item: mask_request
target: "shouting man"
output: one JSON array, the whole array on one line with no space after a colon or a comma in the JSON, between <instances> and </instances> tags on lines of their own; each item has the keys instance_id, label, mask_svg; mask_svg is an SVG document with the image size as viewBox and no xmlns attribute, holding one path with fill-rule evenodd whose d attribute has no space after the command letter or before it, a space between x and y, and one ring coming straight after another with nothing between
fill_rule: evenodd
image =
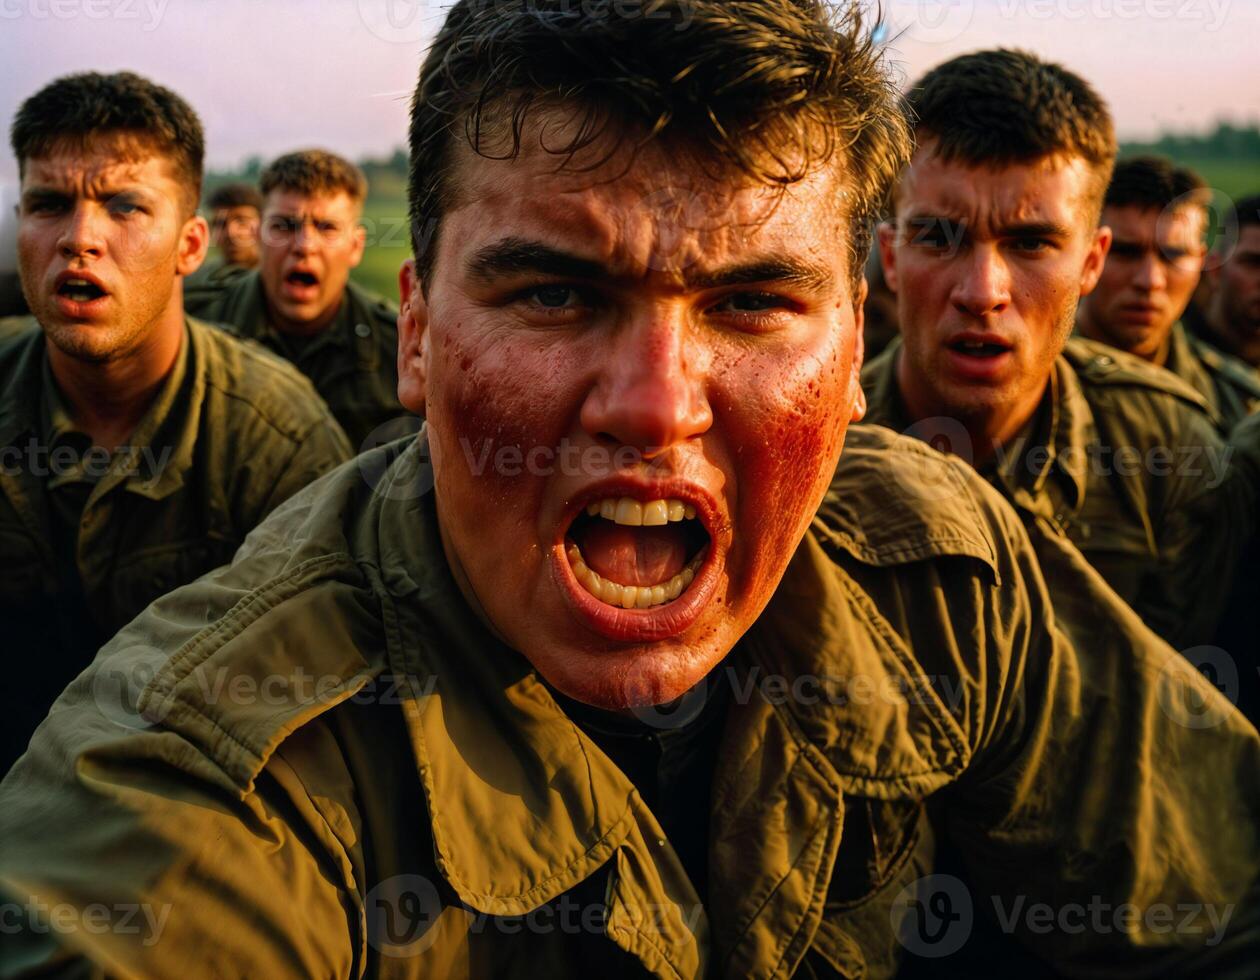
<instances>
[{"instance_id":1,"label":"shouting man","mask_svg":"<svg viewBox=\"0 0 1260 980\"><path fill-rule=\"evenodd\" d=\"M208 245L207 223L197 215L204 142L198 117L177 94L132 74L70 76L54 82L22 103L12 127L12 143L22 176L17 249L24 292L36 322L0 341L0 594L10 674L0 696L0 771L7 770L60 690L87 665L101 644L158 597L229 560L252 527L291 494L350 455L345 437L307 381L284 362L184 316L181 280L202 262Z\"/></svg>"},{"instance_id":2,"label":"shouting man","mask_svg":"<svg viewBox=\"0 0 1260 980\"><path fill-rule=\"evenodd\" d=\"M363 258L366 232L360 220L367 191L366 179L357 166L329 152L310 150L283 155L268 167L259 179L264 200L261 237L261 262L258 271L234 278L219 289L199 289L188 304L194 314L229 326L293 362L313 383L349 436L357 451L387 424L405 416L397 397L396 348L397 343L396 308L350 282L350 274Z\"/></svg>"},{"instance_id":3,"label":"shouting man","mask_svg":"<svg viewBox=\"0 0 1260 980\"><path fill-rule=\"evenodd\" d=\"M1246 973L1256 962L1260 738L1208 684L1119 604L1078 651L1058 629L1029 540L1011 510L968 467L882 429L847 429L861 414L861 283L868 229L908 151L905 120L862 25L800 0L666 0L612 16L597 4L463 0L453 6L421 72L411 115L413 261L403 266L398 359L403 403L426 416L425 434L367 453L275 514L228 566L158 604L117 637L0 790L0 885L14 898L13 961L33 971L73 955L124 973L239 976L891 976L920 943L938 853L960 854L980 910L1039 901L1211 907L1215 931L1168 933L1160 922L1050 936L1013 913L1012 933L1064 970ZM77 908L150 908L137 936L74 928ZM66 905L57 932L41 927L48 902ZM1189 702L1211 710L1215 725L1190 725ZM100 677L148 677L111 688Z\"/></svg>"}]
</instances>

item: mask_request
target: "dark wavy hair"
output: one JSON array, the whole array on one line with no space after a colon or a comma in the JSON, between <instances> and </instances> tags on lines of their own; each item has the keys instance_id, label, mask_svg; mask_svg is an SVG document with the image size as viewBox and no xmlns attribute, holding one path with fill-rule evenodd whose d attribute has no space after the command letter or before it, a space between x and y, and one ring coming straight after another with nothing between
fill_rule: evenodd
<instances>
[{"instance_id":1,"label":"dark wavy hair","mask_svg":"<svg viewBox=\"0 0 1260 980\"><path fill-rule=\"evenodd\" d=\"M459 138L484 158L515 159L531 109L561 106L574 110L573 138L549 149L563 163L588 146L619 146L666 139L711 171L737 171L771 185L788 186L841 153L846 170L844 201L836 202L852 228L849 272L859 279L873 226L909 150L908 129L890 76L854 5L837 6L817 0L462 0L449 13L422 67L411 107L409 204L413 248L423 284L431 272L442 216L455 197L454 148Z\"/></svg>"}]
</instances>

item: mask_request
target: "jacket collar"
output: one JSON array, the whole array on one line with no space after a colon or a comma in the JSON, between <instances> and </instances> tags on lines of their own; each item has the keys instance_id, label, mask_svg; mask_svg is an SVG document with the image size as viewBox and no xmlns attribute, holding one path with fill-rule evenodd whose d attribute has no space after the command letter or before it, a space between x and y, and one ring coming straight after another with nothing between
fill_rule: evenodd
<instances>
[{"instance_id":1,"label":"jacket collar","mask_svg":"<svg viewBox=\"0 0 1260 980\"><path fill-rule=\"evenodd\" d=\"M185 338L172 371L164 381L154 401L127 441L132 450L127 456L117 455L110 472L100 480L92 495L99 498L121 483L127 491L156 500L165 498L183 486L186 474L192 463L206 388L206 353L201 331L207 328L185 320ZM33 331L23 337L20 350L14 351L13 382L0 403L0 446L10 446L23 437L42 438L44 426L41 417L45 386L52 381L47 365L46 342L42 331ZM159 463L158 452L169 448L170 454Z\"/></svg>"},{"instance_id":2,"label":"jacket collar","mask_svg":"<svg viewBox=\"0 0 1260 980\"><path fill-rule=\"evenodd\" d=\"M1074 369L1061 355L1055 361L1041 405L1021 434L1007 447L996 467L996 473L1012 501L1034 513L1061 521L1065 511L1074 514L1080 510L1086 495L1089 465L1089 447L1095 432L1093 415ZM1055 497L1063 501L1062 506L1046 495L1052 481L1057 489Z\"/></svg>"},{"instance_id":3,"label":"jacket collar","mask_svg":"<svg viewBox=\"0 0 1260 980\"><path fill-rule=\"evenodd\" d=\"M376 328L367 297L354 283L348 281L337 313L326 329L311 339L297 360L305 361L323 347L332 346L347 351L353 349L359 368L368 372L376 370L381 358L380 341L375 335ZM274 350L289 351L288 339L269 320L260 272L253 270L232 282L219 315L246 336L264 342Z\"/></svg>"},{"instance_id":4,"label":"jacket collar","mask_svg":"<svg viewBox=\"0 0 1260 980\"><path fill-rule=\"evenodd\" d=\"M1093 415L1075 370L1062 354L1055 361L1042 404L1022 433L1003 451L993 471L1010 500L1033 513L1054 518L1060 510L1046 498L1047 487L1053 483L1071 513L1079 511L1085 499L1089 466L1088 447L1096 432ZM895 338L886 350L868 365L862 376L869 403L868 421L905 431L912 425L905 413L897 382L897 363L902 347L900 338Z\"/></svg>"}]
</instances>

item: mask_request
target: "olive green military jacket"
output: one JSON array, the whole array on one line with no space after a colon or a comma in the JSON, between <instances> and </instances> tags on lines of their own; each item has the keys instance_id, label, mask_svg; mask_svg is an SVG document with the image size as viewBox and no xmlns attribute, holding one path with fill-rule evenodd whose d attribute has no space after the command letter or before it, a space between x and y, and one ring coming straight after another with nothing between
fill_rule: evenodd
<instances>
[{"instance_id":1,"label":"olive green military jacket","mask_svg":"<svg viewBox=\"0 0 1260 980\"><path fill-rule=\"evenodd\" d=\"M333 322L317 336L301 344L279 332L268 320L261 278L257 270L236 276L225 283L187 290L185 303L190 312L203 319L231 327L237 334L259 342L294 363L312 382L346 432L356 452L399 437L404 431L394 429L408 416L397 397L397 308L350 282Z\"/></svg>"},{"instance_id":2,"label":"olive green military jacket","mask_svg":"<svg viewBox=\"0 0 1260 980\"><path fill-rule=\"evenodd\" d=\"M1260 373L1244 362L1223 352L1186 330L1179 321L1172 329L1168 357L1163 367L1181 378L1197 391L1219 419L1221 431L1226 434L1260 404Z\"/></svg>"},{"instance_id":3,"label":"olive green military jacket","mask_svg":"<svg viewBox=\"0 0 1260 980\"><path fill-rule=\"evenodd\" d=\"M292 499L251 535L232 564L161 600L114 639L68 691L0 789L0 885L25 930L10 922L0 976L45 969L60 956L85 956L118 975L199 977L798 976L891 977L907 954L952 952L986 929L1008 929L1029 951L1078 977L1252 976L1260 951L1260 738L1201 676L1142 626L1070 547L1043 559L1077 569L1079 588L1064 601L1098 621L1081 643L1060 630L1027 536L1012 511L968 467L882 429L852 430L832 487L766 611L727 659L732 699L716 763L710 817L709 894L701 901L656 818L628 780L564 713L524 658L498 643L465 604L443 557L429 477L415 443L396 443L359 458ZM928 879L943 851L962 855L959 874ZM1099 928L1078 929L1077 912L1101 905Z\"/></svg>"},{"instance_id":4,"label":"olive green military jacket","mask_svg":"<svg viewBox=\"0 0 1260 980\"><path fill-rule=\"evenodd\" d=\"M0 611L5 623L6 681L0 699L0 773L7 769L58 692L89 663L97 648L157 597L230 560L247 533L283 500L351 455L347 440L307 380L282 360L190 318L177 365L128 442L128 449L108 457L86 500L76 534L59 562L48 479L74 464L46 445L40 417L41 393L48 372L44 334L34 323L0 343L0 584Z\"/></svg>"},{"instance_id":5,"label":"olive green military jacket","mask_svg":"<svg viewBox=\"0 0 1260 980\"><path fill-rule=\"evenodd\" d=\"M1043 406L1026 432L1002 450L984 475L1027 519L1047 532L1064 534L1150 627L1179 649L1210 642L1221 599L1210 586L1214 572L1236 559L1237 529L1226 515L1241 519L1242 501L1226 500L1229 452L1198 394L1170 373L1098 342L1072 336L1056 362ZM899 340L863 369L862 381L868 402L867 422L914 434L917 428L906 418L896 381L896 360L902 347ZM1058 584L1051 580L1051 592L1057 596ZM970 446L952 448L967 455Z\"/></svg>"}]
</instances>

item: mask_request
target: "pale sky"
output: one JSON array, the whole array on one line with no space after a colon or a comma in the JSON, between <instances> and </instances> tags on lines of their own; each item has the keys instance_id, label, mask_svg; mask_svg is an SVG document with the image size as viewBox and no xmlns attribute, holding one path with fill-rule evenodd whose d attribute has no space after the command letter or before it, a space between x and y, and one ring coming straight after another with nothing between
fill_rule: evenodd
<instances>
[{"instance_id":1,"label":"pale sky","mask_svg":"<svg viewBox=\"0 0 1260 980\"><path fill-rule=\"evenodd\" d=\"M320 145L353 157L387 154L405 141L408 100L424 47L439 24L450 0L0 0L0 121L6 137L0 159L0 184L13 182L17 170L7 147L7 130L18 103L51 79L73 71L133 69L176 90L194 105L206 126L209 165L230 168L256 152L266 158L297 147ZM1204 130L1223 117L1241 123L1260 120L1260 0L884 0L891 28L889 50L903 77L911 79L957 53L999 45L1021 47L1062 62L1090 79L1111 103L1122 138L1147 138L1167 129Z\"/></svg>"}]
</instances>

